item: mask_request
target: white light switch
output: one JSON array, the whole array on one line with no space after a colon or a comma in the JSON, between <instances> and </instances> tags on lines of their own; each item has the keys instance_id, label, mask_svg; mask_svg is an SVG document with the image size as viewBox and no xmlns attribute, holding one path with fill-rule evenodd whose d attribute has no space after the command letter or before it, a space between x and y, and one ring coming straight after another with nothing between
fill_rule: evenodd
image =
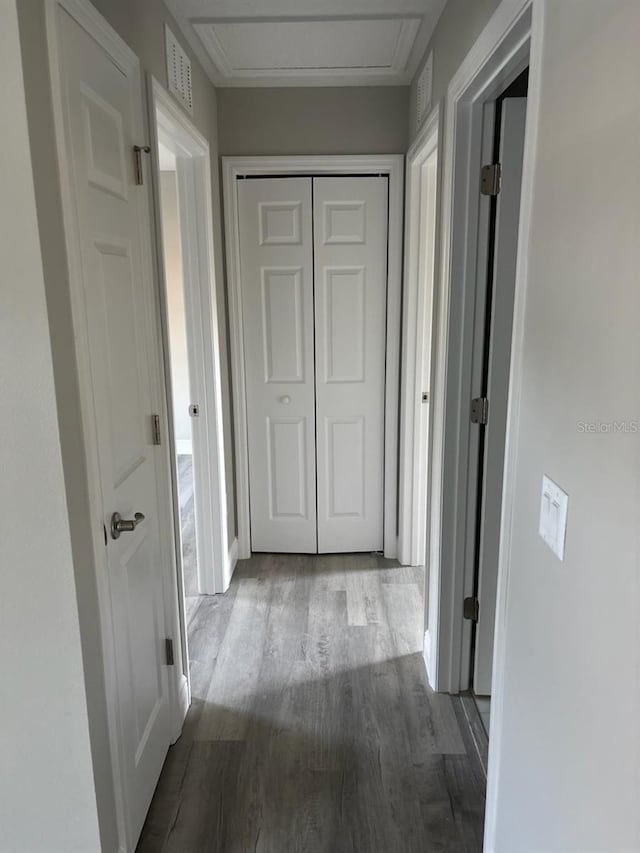
<instances>
[{"instance_id":1,"label":"white light switch","mask_svg":"<svg viewBox=\"0 0 640 853\"><path fill-rule=\"evenodd\" d=\"M565 544L568 501L568 495L555 483L546 476L547 475L543 476L539 531L542 538L558 557L563 561Z\"/></svg>"}]
</instances>

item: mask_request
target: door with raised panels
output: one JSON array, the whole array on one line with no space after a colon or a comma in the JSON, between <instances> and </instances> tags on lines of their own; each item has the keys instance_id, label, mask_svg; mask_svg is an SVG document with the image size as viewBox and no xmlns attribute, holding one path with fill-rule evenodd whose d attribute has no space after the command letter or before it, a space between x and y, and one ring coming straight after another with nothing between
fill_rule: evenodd
<instances>
[{"instance_id":1,"label":"door with raised panels","mask_svg":"<svg viewBox=\"0 0 640 853\"><path fill-rule=\"evenodd\" d=\"M384 471L384 416L386 333L387 257L387 179L379 177L249 178L238 183L248 431L251 540L253 551L324 553L383 549Z\"/></svg>"},{"instance_id":2,"label":"door with raised panels","mask_svg":"<svg viewBox=\"0 0 640 853\"><path fill-rule=\"evenodd\" d=\"M378 550L383 548L384 475L384 422L387 268L387 177L318 177L313 179L314 217L314 248L317 432L318 532L319 553Z\"/></svg>"},{"instance_id":3,"label":"door with raised panels","mask_svg":"<svg viewBox=\"0 0 640 853\"><path fill-rule=\"evenodd\" d=\"M312 186L310 178L270 178L239 181L238 192L241 228L240 241L247 399L251 535L252 551L316 553L317 549L316 525L315 427L312 210L311 195Z\"/></svg>"},{"instance_id":4,"label":"door with raised panels","mask_svg":"<svg viewBox=\"0 0 640 853\"><path fill-rule=\"evenodd\" d=\"M104 632L113 636L112 702L116 710L117 754L121 778L127 849L134 849L172 737L167 669L165 660L166 616L163 584L168 569L161 556L168 553L170 517L160 518L158 486L162 448L153 447L152 414L159 411L160 387L156 369L158 332L151 266L151 241L147 188L135 185L133 144L143 144L143 103L139 68L123 69L66 11L58 10L64 123L69 167L70 190L77 216L73 229L82 263L77 271L83 293L84 316L73 315L78 335L87 341L92 405L95 419L99 498L102 512L95 520L104 536L106 572L99 580L108 600ZM117 524L117 512L125 523Z\"/></svg>"}]
</instances>

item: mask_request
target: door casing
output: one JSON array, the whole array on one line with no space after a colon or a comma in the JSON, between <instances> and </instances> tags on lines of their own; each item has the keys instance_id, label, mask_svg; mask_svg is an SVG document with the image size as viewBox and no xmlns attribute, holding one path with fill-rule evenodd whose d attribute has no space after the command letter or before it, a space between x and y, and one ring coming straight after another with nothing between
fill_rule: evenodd
<instances>
[{"instance_id":1,"label":"door casing","mask_svg":"<svg viewBox=\"0 0 640 853\"><path fill-rule=\"evenodd\" d=\"M193 423L194 459L201 487L196 496L200 509L196 514L198 549L198 585L201 595L226 592L235 566L229 548L227 528L227 505L223 426L219 329L217 311L211 186L210 146L173 98L151 74L147 80L155 194L157 261L160 281L159 294L163 334L165 377L168 398L170 394L170 373L167 312L164 281L164 255L162 249L161 204L159 194L159 165L157 161L157 143L160 136L176 155L180 224L190 375L194 400L200 407L200 417ZM177 472L175 468L175 441L170 417L171 472L174 479L174 500L177 501ZM176 502L174 518L179 526L179 514ZM176 542L180 541L179 531L176 527ZM181 554L177 553L177 560L181 565Z\"/></svg>"},{"instance_id":2,"label":"door casing","mask_svg":"<svg viewBox=\"0 0 640 853\"><path fill-rule=\"evenodd\" d=\"M406 162L402 342L400 436L398 559L405 565L426 566L428 497L430 474L429 462L431 437L433 370L434 329L438 259L438 208L440 193L441 104L437 104L428 116L407 154ZM426 401L421 398L425 392L430 396Z\"/></svg>"},{"instance_id":3,"label":"door casing","mask_svg":"<svg viewBox=\"0 0 640 853\"><path fill-rule=\"evenodd\" d=\"M486 278L486 246L479 245L479 236L489 232L482 224L483 215L489 221L478 199L479 171L482 165L483 135L488 134L482 113L529 64L530 76L518 253L518 278L516 282L516 317L523 274L522 258L526 257L528 214L532 193L526 182L533 166L535 119L530 118L536 108L535 63L540 61L540 46L533 41L538 37L542 7L537 0L503 0L449 84L445 113L442 192L440 215L441 242L438 299L435 329L433 412L428 562L429 566L427 630L425 652L430 684L435 690L456 693L469 687L471 622L463 619L463 598L472 593L473 574L466 570L473 561L475 539L469 536L470 521L476 522L469 505L470 485L468 459L474 437L470 421L470 404L474 311L477 282ZM517 329L514 324L509 415L517 403L518 370L513 360L518 348ZM496 644L498 652L501 582L499 578ZM508 468L510 427L508 423L505 472ZM509 491L505 484L503 505L508 511ZM502 536L506 536L508 523L503 513Z\"/></svg>"},{"instance_id":4,"label":"door casing","mask_svg":"<svg viewBox=\"0 0 640 853\"><path fill-rule=\"evenodd\" d=\"M251 554L245 359L243 335L243 313L240 270L239 208L236 187L237 178L248 175L261 176L386 175L389 179L386 362L385 414L385 459L384 556L390 558L397 557L397 490L399 379L401 304L403 202L403 155L357 155L351 156L251 157L223 157L224 216L225 224L233 392L238 540L238 557L246 560Z\"/></svg>"},{"instance_id":5,"label":"door casing","mask_svg":"<svg viewBox=\"0 0 640 853\"><path fill-rule=\"evenodd\" d=\"M501 190L495 201L495 226L493 238L492 262L487 272L483 311L477 311L481 324L477 350L474 354L481 375L472 392L472 398L486 392L489 402L488 424L473 431L479 434L482 430L475 495L476 528L473 533L476 545L473 563L467 568L474 573L474 593L479 603L479 614L475 623L472 668L472 687L475 695L490 695L492 670L500 517L502 502L502 487L513 315L513 302L522 173L522 159L526 112L526 96L519 98L509 97L502 101L501 116L498 122L498 109L491 109L492 124L500 124L500 151L498 158L502 169Z\"/></svg>"},{"instance_id":6,"label":"door casing","mask_svg":"<svg viewBox=\"0 0 640 853\"><path fill-rule=\"evenodd\" d=\"M465 565L459 546L466 544L467 448L469 402L460 389L462 368L468 369L470 352L465 347L465 293L475 297L477 215L477 190L483 104L495 99L528 65L530 69L521 198L503 490L493 666L491 716L484 840L484 849L494 851L496 835L496 801L499 784L504 692L505 630L508 613L509 561L512 521L511 499L514 492L515 464L523 354L522 335L527 294L526 266L533 196L544 33L545 0L502 0L449 84L446 99L443 155L444 159L440 213L441 243L439 287L436 323L435 375L429 523L428 636L428 675L431 686L438 691L456 693L465 688L463 658L465 627L461 609L465 591ZM451 481L445 483L445 470Z\"/></svg>"}]
</instances>

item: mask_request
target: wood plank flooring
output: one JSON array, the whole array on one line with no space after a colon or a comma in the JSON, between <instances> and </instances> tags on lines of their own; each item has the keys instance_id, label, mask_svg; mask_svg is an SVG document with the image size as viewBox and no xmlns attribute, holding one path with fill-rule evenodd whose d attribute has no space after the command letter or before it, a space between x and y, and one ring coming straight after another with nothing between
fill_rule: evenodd
<instances>
[{"instance_id":1,"label":"wood plank flooring","mask_svg":"<svg viewBox=\"0 0 640 853\"><path fill-rule=\"evenodd\" d=\"M178 492L181 528L181 538L185 594L188 599L198 595L196 538L195 527L193 459L192 455L182 454L177 456L178 470Z\"/></svg>"},{"instance_id":2,"label":"wood plank flooring","mask_svg":"<svg viewBox=\"0 0 640 853\"><path fill-rule=\"evenodd\" d=\"M482 849L485 778L460 699L429 691L422 658L422 571L400 567L376 555L257 555L238 565L230 590L223 596L202 597L191 603L189 631L193 701L182 736L169 752L138 848L138 853L298 853L474 853Z\"/></svg>"}]
</instances>

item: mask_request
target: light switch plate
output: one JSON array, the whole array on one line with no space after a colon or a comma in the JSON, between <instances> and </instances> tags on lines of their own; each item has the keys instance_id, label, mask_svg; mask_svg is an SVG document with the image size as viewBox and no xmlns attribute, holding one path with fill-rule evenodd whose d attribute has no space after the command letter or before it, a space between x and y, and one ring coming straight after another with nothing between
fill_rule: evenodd
<instances>
[{"instance_id":1,"label":"light switch plate","mask_svg":"<svg viewBox=\"0 0 640 853\"><path fill-rule=\"evenodd\" d=\"M568 495L554 482L544 474L542 484L542 490L539 533L542 538L561 561L564 557L568 503Z\"/></svg>"}]
</instances>

